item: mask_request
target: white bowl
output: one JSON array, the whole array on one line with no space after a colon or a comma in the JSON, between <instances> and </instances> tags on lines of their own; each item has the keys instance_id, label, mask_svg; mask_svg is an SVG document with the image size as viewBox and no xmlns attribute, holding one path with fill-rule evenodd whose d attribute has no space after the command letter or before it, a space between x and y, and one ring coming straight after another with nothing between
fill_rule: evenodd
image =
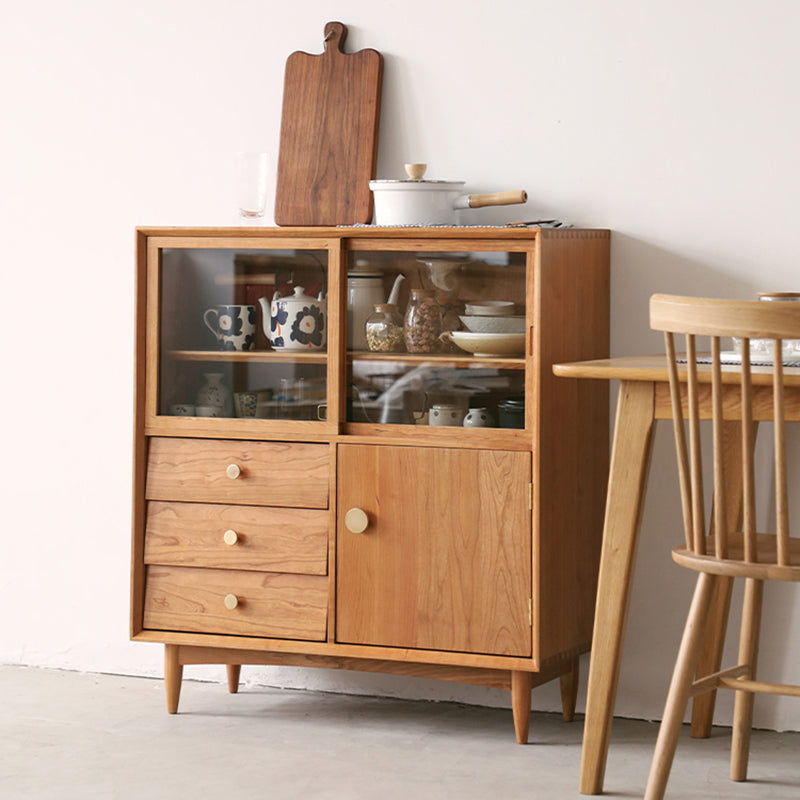
<instances>
[{"instance_id":1,"label":"white bowl","mask_svg":"<svg viewBox=\"0 0 800 800\"><path fill-rule=\"evenodd\" d=\"M458 317L469 332L482 333L525 333L525 317L521 315L517 316L497 316L466 315Z\"/></svg>"},{"instance_id":2,"label":"white bowl","mask_svg":"<svg viewBox=\"0 0 800 800\"><path fill-rule=\"evenodd\" d=\"M485 333L463 332L448 332L441 335L443 339L448 339L462 349L477 356L486 357L523 355L525 351L525 333Z\"/></svg>"},{"instance_id":3,"label":"white bowl","mask_svg":"<svg viewBox=\"0 0 800 800\"><path fill-rule=\"evenodd\" d=\"M515 303L511 301L503 301L498 300L494 301L478 301L465 304L465 315L494 316L505 316L514 315Z\"/></svg>"}]
</instances>

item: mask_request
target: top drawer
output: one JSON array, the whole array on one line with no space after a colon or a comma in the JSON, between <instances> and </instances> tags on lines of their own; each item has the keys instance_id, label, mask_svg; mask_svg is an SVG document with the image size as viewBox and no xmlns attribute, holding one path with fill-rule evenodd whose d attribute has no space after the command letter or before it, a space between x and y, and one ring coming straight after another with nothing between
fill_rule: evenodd
<instances>
[{"instance_id":1,"label":"top drawer","mask_svg":"<svg viewBox=\"0 0 800 800\"><path fill-rule=\"evenodd\" d=\"M149 440L146 497L150 500L169 500L307 508L327 508L329 488L329 447L323 444L262 442L154 437Z\"/></svg>"}]
</instances>

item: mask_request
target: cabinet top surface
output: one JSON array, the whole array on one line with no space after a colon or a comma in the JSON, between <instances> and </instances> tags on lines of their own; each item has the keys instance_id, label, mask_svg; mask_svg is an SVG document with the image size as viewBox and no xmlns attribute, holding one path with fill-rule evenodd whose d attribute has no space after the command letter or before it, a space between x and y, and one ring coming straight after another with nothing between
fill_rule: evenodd
<instances>
[{"instance_id":1,"label":"cabinet top surface","mask_svg":"<svg viewBox=\"0 0 800 800\"><path fill-rule=\"evenodd\" d=\"M161 227L141 226L136 229L138 233L147 236L180 237L287 238L312 238L329 239L333 238L464 239L485 239L534 240L538 238L608 238L611 232L607 229L545 228L499 225L495 226L414 227L406 226L365 226L309 227L267 227L245 226L213 227Z\"/></svg>"}]
</instances>

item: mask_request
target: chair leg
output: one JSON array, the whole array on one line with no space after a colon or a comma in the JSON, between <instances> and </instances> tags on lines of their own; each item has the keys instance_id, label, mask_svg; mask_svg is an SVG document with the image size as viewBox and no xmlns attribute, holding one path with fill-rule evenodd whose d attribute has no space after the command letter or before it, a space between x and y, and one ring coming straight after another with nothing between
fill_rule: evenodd
<instances>
[{"instance_id":1,"label":"chair leg","mask_svg":"<svg viewBox=\"0 0 800 800\"><path fill-rule=\"evenodd\" d=\"M755 679L757 664L763 594L763 580L747 579L745 589L738 659L738 664L748 664L750 668L746 675L747 679ZM754 698L754 693L738 691L735 695L730 778L735 781L745 781L747 776Z\"/></svg>"},{"instance_id":2,"label":"chair leg","mask_svg":"<svg viewBox=\"0 0 800 800\"><path fill-rule=\"evenodd\" d=\"M645 800L659 800L663 798L676 748L681 726L688 702L690 690L701 651L708 614L717 578L712 574L701 573L698 578L671 682L645 793Z\"/></svg>"}]
</instances>

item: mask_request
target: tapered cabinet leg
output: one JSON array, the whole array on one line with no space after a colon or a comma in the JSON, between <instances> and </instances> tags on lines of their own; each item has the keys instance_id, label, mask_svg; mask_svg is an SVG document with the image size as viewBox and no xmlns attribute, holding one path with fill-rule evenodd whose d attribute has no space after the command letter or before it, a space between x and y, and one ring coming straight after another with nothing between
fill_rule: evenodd
<instances>
[{"instance_id":1,"label":"tapered cabinet leg","mask_svg":"<svg viewBox=\"0 0 800 800\"><path fill-rule=\"evenodd\" d=\"M526 744L528 740L531 707L532 673L517 670L511 672L511 686L512 708L517 743Z\"/></svg>"},{"instance_id":2,"label":"tapered cabinet leg","mask_svg":"<svg viewBox=\"0 0 800 800\"><path fill-rule=\"evenodd\" d=\"M173 714L177 713L181 687L183 667L179 661L179 646L167 644L165 647L165 666L164 670L167 707L168 713Z\"/></svg>"},{"instance_id":3,"label":"tapered cabinet leg","mask_svg":"<svg viewBox=\"0 0 800 800\"><path fill-rule=\"evenodd\" d=\"M241 665L235 664L226 664L227 673L228 689L230 693L237 693L238 689L241 669Z\"/></svg>"},{"instance_id":4,"label":"tapered cabinet leg","mask_svg":"<svg viewBox=\"0 0 800 800\"><path fill-rule=\"evenodd\" d=\"M560 686L563 718L567 722L573 722L577 697L579 673L579 661L576 657L572 663L569 671L560 676Z\"/></svg>"}]
</instances>

